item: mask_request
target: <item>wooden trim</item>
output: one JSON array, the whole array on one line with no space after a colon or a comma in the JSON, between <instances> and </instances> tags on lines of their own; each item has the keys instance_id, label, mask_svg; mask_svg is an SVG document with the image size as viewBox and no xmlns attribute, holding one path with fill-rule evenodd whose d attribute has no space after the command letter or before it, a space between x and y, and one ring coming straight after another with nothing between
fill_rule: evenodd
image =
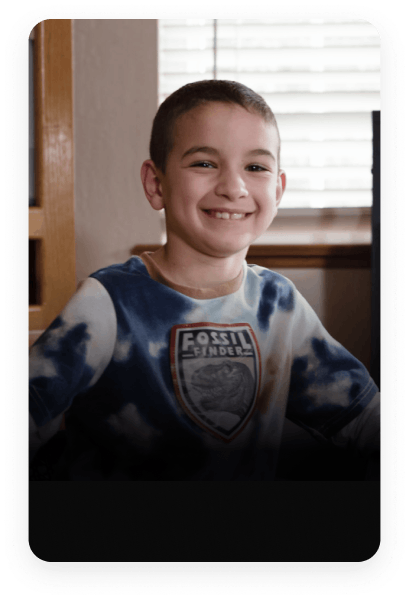
<instances>
[{"instance_id":1,"label":"wooden trim","mask_svg":"<svg viewBox=\"0 0 409 600\"><path fill-rule=\"evenodd\" d=\"M38 331L32 330L34 331L29 331L29 346L31 346L40 336L43 332L42 330Z\"/></svg>"},{"instance_id":2,"label":"wooden trim","mask_svg":"<svg viewBox=\"0 0 409 600\"><path fill-rule=\"evenodd\" d=\"M330 244L310 245L259 245L255 244L250 246L246 259L249 264L256 264L270 269L281 268L315 268L336 269L341 268L345 269L370 268L371 264L371 244L351 245L334 245ZM154 251L160 248L159 244L136 245L132 250L132 254L139 255L145 251Z\"/></svg>"},{"instance_id":3,"label":"wooden trim","mask_svg":"<svg viewBox=\"0 0 409 600\"><path fill-rule=\"evenodd\" d=\"M40 291L41 305L29 308L29 326L32 331L43 331L59 313L76 289L75 264L74 187L73 118L72 53L72 31L71 20L50 19L39 23L33 31L34 46L35 137L36 151L36 194L37 206L29 208L29 239L41 239L41 259L39 267Z\"/></svg>"},{"instance_id":4,"label":"wooden trim","mask_svg":"<svg viewBox=\"0 0 409 600\"><path fill-rule=\"evenodd\" d=\"M143 245L138 245L134 246L131 250L131 254L134 255L138 256L142 254L142 253L146 251L149 252L154 252L160 248L162 244L141 244Z\"/></svg>"},{"instance_id":5,"label":"wooden trim","mask_svg":"<svg viewBox=\"0 0 409 600\"><path fill-rule=\"evenodd\" d=\"M29 239L41 239L44 235L44 212L42 209L35 207L29 207Z\"/></svg>"},{"instance_id":6,"label":"wooden trim","mask_svg":"<svg viewBox=\"0 0 409 600\"><path fill-rule=\"evenodd\" d=\"M257 244L266 245L333 245L365 245L371 243L371 207L362 208L311 209L284 209L280 208L277 215L268 229L259 239Z\"/></svg>"},{"instance_id":7,"label":"wooden trim","mask_svg":"<svg viewBox=\"0 0 409 600\"><path fill-rule=\"evenodd\" d=\"M371 260L371 247L369 244L353 245L312 244L314 245L254 245L250 246L246 259L248 263L255 263L268 268L324 268L328 269L341 268L370 268Z\"/></svg>"}]
</instances>

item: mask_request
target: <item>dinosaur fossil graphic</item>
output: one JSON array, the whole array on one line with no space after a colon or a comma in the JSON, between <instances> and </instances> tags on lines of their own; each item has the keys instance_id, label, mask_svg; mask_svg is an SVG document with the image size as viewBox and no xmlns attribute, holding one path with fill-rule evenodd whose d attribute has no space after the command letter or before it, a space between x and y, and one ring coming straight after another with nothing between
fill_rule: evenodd
<instances>
[{"instance_id":1,"label":"dinosaur fossil graphic","mask_svg":"<svg viewBox=\"0 0 409 600\"><path fill-rule=\"evenodd\" d=\"M226 411L241 417L245 414L251 402L254 386L254 380L250 370L244 363L236 362L228 360L218 364L209 364L194 371L191 381L193 387L201 396L200 403L203 410L210 411Z\"/></svg>"}]
</instances>

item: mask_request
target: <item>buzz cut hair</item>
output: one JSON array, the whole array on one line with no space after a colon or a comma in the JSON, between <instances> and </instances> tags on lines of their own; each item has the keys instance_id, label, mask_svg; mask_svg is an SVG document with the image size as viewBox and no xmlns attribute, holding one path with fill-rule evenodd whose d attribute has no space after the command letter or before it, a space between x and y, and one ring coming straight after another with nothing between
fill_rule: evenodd
<instances>
[{"instance_id":1,"label":"buzz cut hair","mask_svg":"<svg viewBox=\"0 0 409 600\"><path fill-rule=\"evenodd\" d=\"M259 114L266 122L274 126L278 135L278 168L280 164L280 135L274 114L264 99L258 94L243 84L234 81L222 80L204 80L187 84L169 95L160 106L153 121L149 150L151 159L157 168L164 174L168 157L173 147L176 122L180 116L197 107L212 102L220 102L239 105L250 112Z\"/></svg>"}]
</instances>

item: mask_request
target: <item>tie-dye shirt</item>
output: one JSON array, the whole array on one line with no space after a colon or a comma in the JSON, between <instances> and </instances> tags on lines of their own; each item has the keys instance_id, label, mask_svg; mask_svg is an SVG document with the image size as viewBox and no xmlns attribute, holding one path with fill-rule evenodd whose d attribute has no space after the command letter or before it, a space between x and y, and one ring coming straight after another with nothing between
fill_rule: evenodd
<instances>
[{"instance_id":1,"label":"tie-dye shirt","mask_svg":"<svg viewBox=\"0 0 409 600\"><path fill-rule=\"evenodd\" d=\"M165 279L146 254L143 259L134 256L125 263L104 268L94 273L32 348L30 362L30 413L39 429L64 412L68 443L61 467L61 478L74 479L199 480L273 480L285 416L324 441L334 439L354 424L378 391L364 366L329 335L310 306L288 279L265 268L244 263L241 277L213 290L182 288Z\"/></svg>"}]
</instances>

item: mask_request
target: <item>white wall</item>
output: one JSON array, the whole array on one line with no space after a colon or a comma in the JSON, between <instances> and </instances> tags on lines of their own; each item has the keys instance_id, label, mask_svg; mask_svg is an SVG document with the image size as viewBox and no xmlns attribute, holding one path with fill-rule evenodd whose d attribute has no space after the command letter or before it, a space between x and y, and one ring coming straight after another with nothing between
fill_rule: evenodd
<instances>
[{"instance_id":1,"label":"white wall","mask_svg":"<svg viewBox=\"0 0 409 600\"><path fill-rule=\"evenodd\" d=\"M144 195L139 174L142 161L149 157L148 149L151 124L157 109L158 85L157 20L73 20L75 181L76 262L77 280L81 280L97 269L110 264L126 261L130 256L132 247L139 243L159 243L161 231L159 214L152 210Z\"/></svg>"}]
</instances>

